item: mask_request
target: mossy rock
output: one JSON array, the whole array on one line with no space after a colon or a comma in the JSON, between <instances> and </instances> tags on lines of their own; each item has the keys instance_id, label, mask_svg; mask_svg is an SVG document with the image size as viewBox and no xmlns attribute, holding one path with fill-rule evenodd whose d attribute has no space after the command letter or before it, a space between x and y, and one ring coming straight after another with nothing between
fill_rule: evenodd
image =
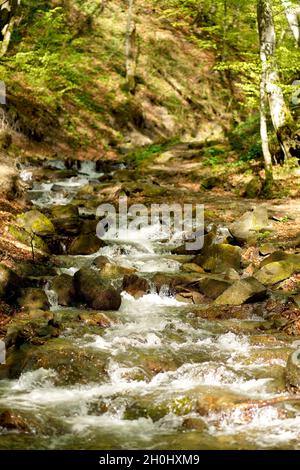
<instances>
[{"instance_id":1,"label":"mossy rock","mask_svg":"<svg viewBox=\"0 0 300 470\"><path fill-rule=\"evenodd\" d=\"M44 290L39 288L26 288L22 289L21 293L17 300L20 307L26 310L31 310L36 309L43 310L47 310L50 308L50 304L46 294Z\"/></svg>"},{"instance_id":2,"label":"mossy rock","mask_svg":"<svg viewBox=\"0 0 300 470\"><path fill-rule=\"evenodd\" d=\"M59 233L74 234L79 234L81 222L79 218L79 212L78 207L70 204L61 206L54 206L52 209L52 220L54 225L56 229Z\"/></svg>"},{"instance_id":3,"label":"mossy rock","mask_svg":"<svg viewBox=\"0 0 300 470\"><path fill-rule=\"evenodd\" d=\"M83 268L75 273L74 280L74 284L78 301L82 300L91 308L95 310L118 310L121 304L121 299L120 292L115 289L112 285L103 279L98 271L88 268Z\"/></svg>"},{"instance_id":4,"label":"mossy rock","mask_svg":"<svg viewBox=\"0 0 300 470\"><path fill-rule=\"evenodd\" d=\"M17 223L27 231L41 237L55 235L55 229L53 224L45 215L40 212L36 210L32 210L18 216L17 219Z\"/></svg>"},{"instance_id":5,"label":"mossy rock","mask_svg":"<svg viewBox=\"0 0 300 470\"><path fill-rule=\"evenodd\" d=\"M228 289L227 289L215 300L215 304L220 305L240 305L249 302L263 299L266 293L266 287L256 279L251 277L234 282Z\"/></svg>"},{"instance_id":6,"label":"mossy rock","mask_svg":"<svg viewBox=\"0 0 300 470\"><path fill-rule=\"evenodd\" d=\"M126 410L124 414L124 419L129 420L135 420L141 418L150 418L154 422L158 421L170 413L172 413L178 416L184 416L192 412L194 408L194 404L192 400L188 397L180 397L182 398L177 398L157 403L152 399L147 399L141 400L130 405Z\"/></svg>"},{"instance_id":7,"label":"mossy rock","mask_svg":"<svg viewBox=\"0 0 300 470\"><path fill-rule=\"evenodd\" d=\"M203 249L201 253L194 258L194 262L200 266L206 271L210 271L216 273L220 273L226 271L230 268L237 270L239 270L241 265L241 251L240 247L234 246L227 244L215 244Z\"/></svg>"},{"instance_id":8,"label":"mossy rock","mask_svg":"<svg viewBox=\"0 0 300 470\"><path fill-rule=\"evenodd\" d=\"M231 282L222 279L212 278L206 278L199 280L199 281L197 285L199 292L212 299L215 299L221 295L231 284Z\"/></svg>"},{"instance_id":9,"label":"mossy rock","mask_svg":"<svg viewBox=\"0 0 300 470\"><path fill-rule=\"evenodd\" d=\"M57 295L58 300L58 304L64 306L72 306L74 303L76 298L76 294L74 285L73 281L73 277L67 274L62 274L52 279L51 285L53 289Z\"/></svg>"},{"instance_id":10,"label":"mossy rock","mask_svg":"<svg viewBox=\"0 0 300 470\"><path fill-rule=\"evenodd\" d=\"M268 285L272 285L284 280L288 278L293 274L294 270L294 264L287 261L274 261L276 262L269 263L265 265L259 270L254 274L254 278L263 284Z\"/></svg>"},{"instance_id":11,"label":"mossy rock","mask_svg":"<svg viewBox=\"0 0 300 470\"><path fill-rule=\"evenodd\" d=\"M256 198L261 194L263 187L263 183L260 177L259 176L255 176L248 182L243 193L243 196L247 198L252 198L250 199Z\"/></svg>"},{"instance_id":12,"label":"mossy rock","mask_svg":"<svg viewBox=\"0 0 300 470\"><path fill-rule=\"evenodd\" d=\"M12 225L10 225L8 231L11 236L16 240L22 243L27 246L31 247L31 243L33 244L32 245L35 249L39 250L45 254L50 254L50 251L48 246L42 238L36 235L31 236L25 229Z\"/></svg>"},{"instance_id":13,"label":"mossy rock","mask_svg":"<svg viewBox=\"0 0 300 470\"><path fill-rule=\"evenodd\" d=\"M136 273L136 269L132 268L123 267L110 262L109 261L106 257L102 256L99 257L95 259L93 264L100 270L101 276L109 278L119 278L125 276L123 275L128 275Z\"/></svg>"},{"instance_id":14,"label":"mossy rock","mask_svg":"<svg viewBox=\"0 0 300 470\"><path fill-rule=\"evenodd\" d=\"M71 255L88 255L96 253L101 247L105 246L105 242L104 242L97 237L96 234L82 234L73 240L71 244L68 249L68 253Z\"/></svg>"},{"instance_id":15,"label":"mossy rock","mask_svg":"<svg viewBox=\"0 0 300 470\"><path fill-rule=\"evenodd\" d=\"M105 356L101 352L79 348L67 340L62 338L52 338L43 344L38 346L33 345L28 343L23 345L17 350L12 350L7 359L7 366L9 369L9 374L11 378L16 378L22 373L42 368L53 370L53 380L56 386L62 386L80 384L85 384L93 382L98 383L106 378L106 361Z\"/></svg>"}]
</instances>

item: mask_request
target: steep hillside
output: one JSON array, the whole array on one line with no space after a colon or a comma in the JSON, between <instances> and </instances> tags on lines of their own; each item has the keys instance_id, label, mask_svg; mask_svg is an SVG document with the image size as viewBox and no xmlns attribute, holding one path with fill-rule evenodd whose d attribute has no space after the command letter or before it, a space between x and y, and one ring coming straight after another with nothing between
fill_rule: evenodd
<instances>
[{"instance_id":1,"label":"steep hillside","mask_svg":"<svg viewBox=\"0 0 300 470\"><path fill-rule=\"evenodd\" d=\"M125 40L127 17L127 2L123 0L112 0L106 3L102 12L96 0L85 2L85 11L80 6L80 2L75 0L27 1L26 8L18 22L12 41L9 53L1 62L0 71L7 88L7 106L2 109L2 145L13 155L33 155L96 159L104 157L113 159L120 151L176 137L200 140L222 138L224 129L228 129L231 119L229 91L223 82L219 72L214 71L214 53L198 48L189 38L188 32L181 28L176 28L164 17L157 1L139 1L136 13L138 40L137 88L134 96L125 89Z\"/></svg>"}]
</instances>

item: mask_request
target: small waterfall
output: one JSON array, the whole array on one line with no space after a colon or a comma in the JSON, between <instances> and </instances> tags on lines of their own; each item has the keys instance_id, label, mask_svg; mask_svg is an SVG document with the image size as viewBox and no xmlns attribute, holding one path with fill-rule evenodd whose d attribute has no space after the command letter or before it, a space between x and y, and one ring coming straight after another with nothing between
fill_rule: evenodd
<instances>
[{"instance_id":1,"label":"small waterfall","mask_svg":"<svg viewBox=\"0 0 300 470\"><path fill-rule=\"evenodd\" d=\"M47 296L48 300L50 304L50 310L54 310L58 309L59 306L58 301L58 297L55 291L51 289L50 281L49 283L48 281L44 289L44 290Z\"/></svg>"}]
</instances>

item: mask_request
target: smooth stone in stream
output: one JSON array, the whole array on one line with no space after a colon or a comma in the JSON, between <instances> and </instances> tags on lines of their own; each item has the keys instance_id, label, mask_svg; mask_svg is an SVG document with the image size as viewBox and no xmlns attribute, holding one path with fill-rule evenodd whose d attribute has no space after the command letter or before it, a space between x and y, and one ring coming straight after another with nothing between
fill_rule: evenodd
<instances>
[{"instance_id":1,"label":"smooth stone in stream","mask_svg":"<svg viewBox=\"0 0 300 470\"><path fill-rule=\"evenodd\" d=\"M25 420L13 411L9 410L6 410L0 413L0 428L10 431L26 432L26 433L30 432L30 429L28 425Z\"/></svg>"},{"instance_id":2,"label":"smooth stone in stream","mask_svg":"<svg viewBox=\"0 0 300 470\"><path fill-rule=\"evenodd\" d=\"M136 298L140 298L141 297L145 294L150 291L150 286L149 282L145 279L135 274L131 274L129 275L125 275L123 279L122 289L131 295Z\"/></svg>"},{"instance_id":3,"label":"smooth stone in stream","mask_svg":"<svg viewBox=\"0 0 300 470\"><path fill-rule=\"evenodd\" d=\"M104 256L99 256L94 260L93 265L94 265L100 270L101 276L109 278L120 277L121 277L127 274L128 275L132 274L136 272L136 269L132 268L129 268L117 265L111 262Z\"/></svg>"},{"instance_id":4,"label":"smooth stone in stream","mask_svg":"<svg viewBox=\"0 0 300 470\"><path fill-rule=\"evenodd\" d=\"M99 326L102 328L107 328L111 326L114 322L106 315L103 313L98 313L82 312L78 315L78 319L83 322L89 325L95 326Z\"/></svg>"},{"instance_id":5,"label":"smooth stone in stream","mask_svg":"<svg viewBox=\"0 0 300 470\"><path fill-rule=\"evenodd\" d=\"M243 304L247 302L252 302L260 300L264 298L266 294L266 290L265 286L256 279L252 277L249 277L235 282L218 297L215 301L215 305L239 305Z\"/></svg>"},{"instance_id":6,"label":"smooth stone in stream","mask_svg":"<svg viewBox=\"0 0 300 470\"><path fill-rule=\"evenodd\" d=\"M82 234L73 240L71 244L68 249L68 255L90 255L96 253L101 247L105 246L105 242L104 242L97 237L96 234Z\"/></svg>"},{"instance_id":7,"label":"smooth stone in stream","mask_svg":"<svg viewBox=\"0 0 300 470\"><path fill-rule=\"evenodd\" d=\"M298 350L292 352L289 357L287 362L286 369L286 374L285 374L287 386L297 390L298 392L300 389L300 349L296 349Z\"/></svg>"},{"instance_id":8,"label":"smooth stone in stream","mask_svg":"<svg viewBox=\"0 0 300 470\"><path fill-rule=\"evenodd\" d=\"M75 301L76 297L76 293L73 281L73 277L67 274L62 274L55 277L51 282L52 289L54 290L57 295L58 300L58 304L64 306L72 306Z\"/></svg>"},{"instance_id":9,"label":"smooth stone in stream","mask_svg":"<svg viewBox=\"0 0 300 470\"><path fill-rule=\"evenodd\" d=\"M106 359L102 352L98 351L81 348L64 338L52 338L38 346L30 344L24 344L18 349L11 351L7 359L8 377L15 378L19 377L21 373L30 372L41 368L53 371L53 383L57 386L63 386L79 384L98 383L106 378Z\"/></svg>"},{"instance_id":10,"label":"smooth stone in stream","mask_svg":"<svg viewBox=\"0 0 300 470\"><path fill-rule=\"evenodd\" d=\"M65 205L53 206L51 210L53 223L56 229L59 233L68 234L78 234L80 230L80 225L79 212L77 207L70 204Z\"/></svg>"},{"instance_id":11,"label":"smooth stone in stream","mask_svg":"<svg viewBox=\"0 0 300 470\"><path fill-rule=\"evenodd\" d=\"M121 297L120 292L102 278L100 273L95 270L88 268L82 268L74 274L74 284L78 301L82 300L91 308L95 310L118 310L121 304Z\"/></svg>"}]
</instances>

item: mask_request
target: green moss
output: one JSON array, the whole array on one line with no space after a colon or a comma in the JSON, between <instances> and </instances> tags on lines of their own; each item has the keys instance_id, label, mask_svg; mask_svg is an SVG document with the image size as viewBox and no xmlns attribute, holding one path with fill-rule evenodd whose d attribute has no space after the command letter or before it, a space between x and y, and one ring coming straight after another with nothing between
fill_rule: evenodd
<instances>
[{"instance_id":1,"label":"green moss","mask_svg":"<svg viewBox=\"0 0 300 470\"><path fill-rule=\"evenodd\" d=\"M32 243L33 247L47 254L50 254L49 249L46 243L41 238L36 235L32 237L26 230L16 226L10 225L8 230L11 236L18 241L30 247Z\"/></svg>"}]
</instances>

